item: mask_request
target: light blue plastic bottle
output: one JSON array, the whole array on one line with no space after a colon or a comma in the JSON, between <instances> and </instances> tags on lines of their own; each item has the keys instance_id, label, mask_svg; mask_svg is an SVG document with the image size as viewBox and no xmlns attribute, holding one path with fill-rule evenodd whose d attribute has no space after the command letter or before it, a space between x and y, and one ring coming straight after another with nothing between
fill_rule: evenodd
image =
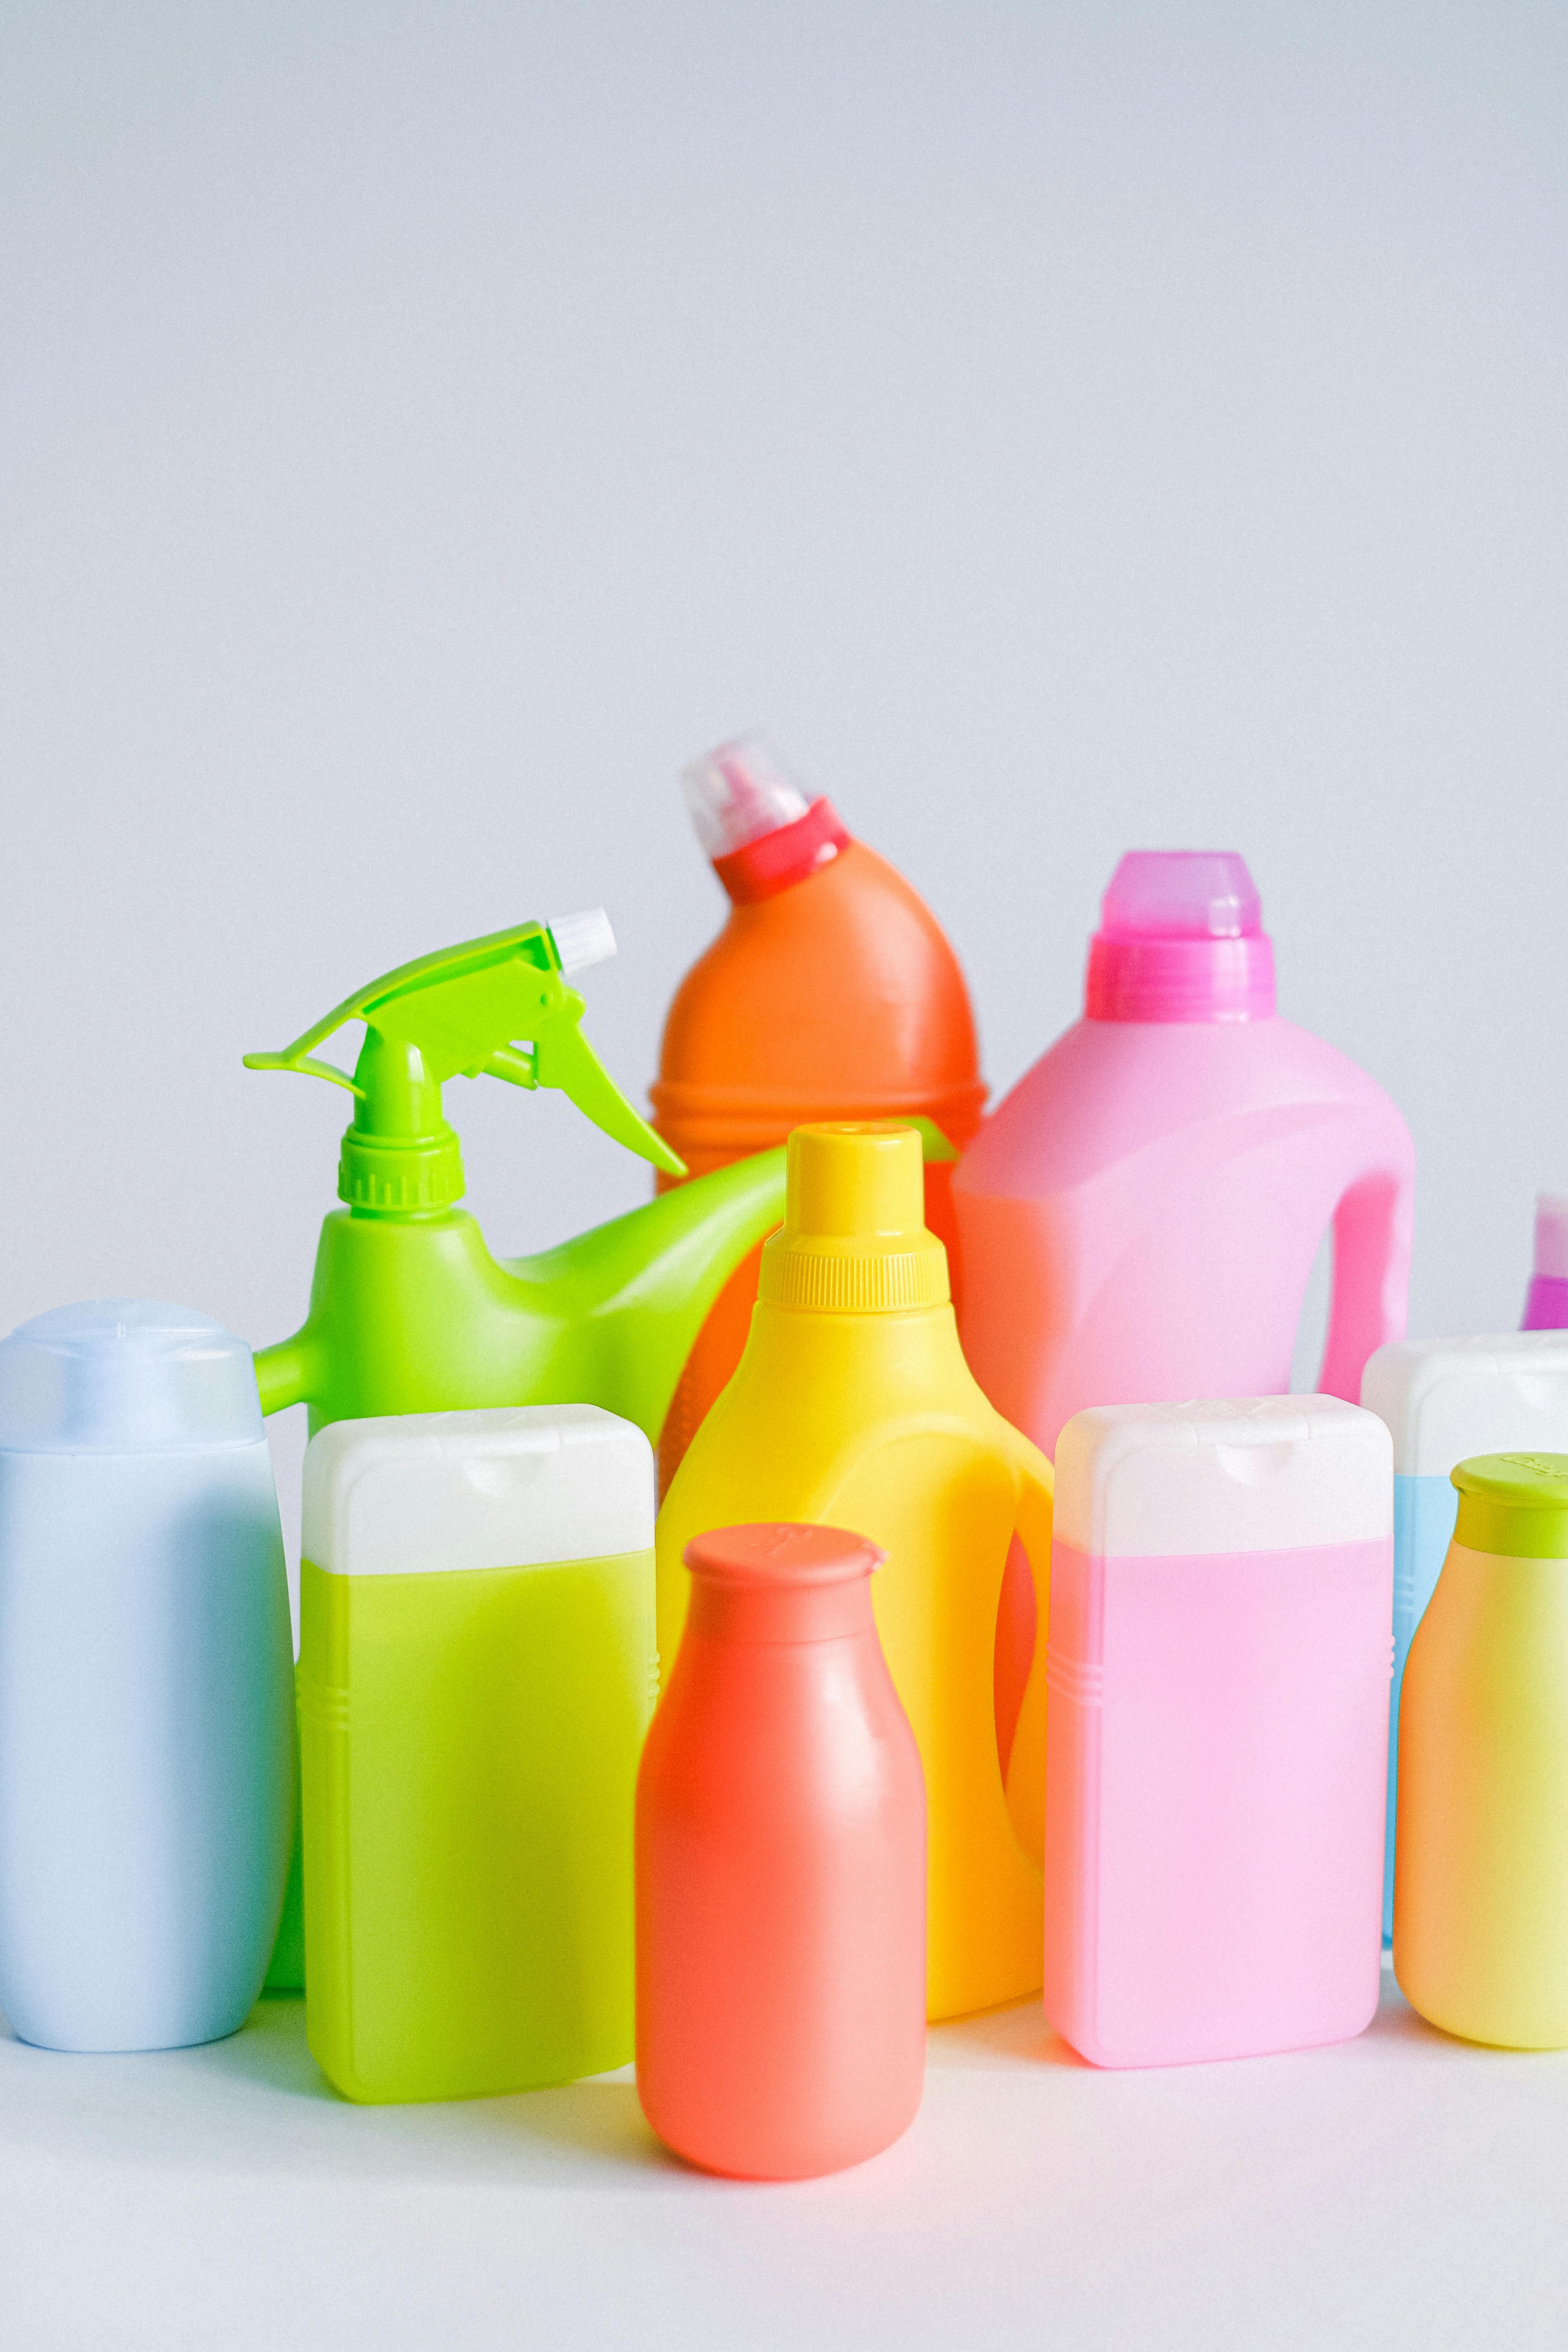
<instances>
[{"instance_id":1,"label":"light blue plastic bottle","mask_svg":"<svg viewBox=\"0 0 1568 2352\"><path fill-rule=\"evenodd\" d=\"M1449 1477L1457 1464L1473 1455L1516 1451L1568 1452L1568 1332L1544 1330L1493 1336L1400 1342L1378 1349L1366 1362L1361 1401L1389 1426L1394 1440L1394 1650L1384 1868L1384 1938L1392 1940L1400 1693L1410 1644L1436 1588L1456 1523L1458 1497Z\"/></svg>"},{"instance_id":2,"label":"light blue plastic bottle","mask_svg":"<svg viewBox=\"0 0 1568 2352\"><path fill-rule=\"evenodd\" d=\"M250 1349L208 1318L161 1303L104 1300L49 1312L0 1341L0 2007L22 2040L63 2050L145 2050L204 2042L242 2024L262 1984L281 1908L293 1808L295 1766L291 1636L278 1507Z\"/></svg>"}]
</instances>

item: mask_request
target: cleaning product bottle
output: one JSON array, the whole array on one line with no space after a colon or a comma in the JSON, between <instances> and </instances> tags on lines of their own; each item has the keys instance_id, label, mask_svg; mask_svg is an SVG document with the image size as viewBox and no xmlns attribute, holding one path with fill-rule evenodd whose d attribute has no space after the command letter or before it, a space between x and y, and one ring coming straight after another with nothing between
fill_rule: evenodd
<instances>
[{"instance_id":1,"label":"cleaning product bottle","mask_svg":"<svg viewBox=\"0 0 1568 2352\"><path fill-rule=\"evenodd\" d=\"M932 2018L959 2014L1021 1996L1040 1983L1041 1877L1012 1831L997 1754L993 1707L993 1649L1003 1568L1015 1530L1043 1582L1050 1552L1050 1465L985 1402L960 1351L942 1244L923 1227L921 1142L915 1130L889 1123L848 1123L800 1128L790 1138L784 1225L763 1247L759 1297L742 1364L700 1429L663 1503L658 1531L658 1646L663 1660L676 1656L691 1580L681 1561L687 1542L717 1526L792 1519L858 1528L888 1556L872 1593L881 1645L924 1763L929 1829L928 2009Z\"/></svg>"},{"instance_id":2,"label":"cleaning product bottle","mask_svg":"<svg viewBox=\"0 0 1568 2352\"><path fill-rule=\"evenodd\" d=\"M1542 1192L1537 1198L1534 1234L1534 1262L1521 1327L1524 1331L1568 1328L1568 1197Z\"/></svg>"},{"instance_id":3,"label":"cleaning product bottle","mask_svg":"<svg viewBox=\"0 0 1568 2352\"><path fill-rule=\"evenodd\" d=\"M1414 1155L1405 1123L1384 1092L1340 1053L1276 1014L1273 954L1246 863L1236 854L1137 852L1121 859L1104 898L1102 928L1090 942L1085 1015L1025 1075L966 1152L953 1186L966 1277L960 1331L967 1359L996 1408L1049 1454L1066 1420L1088 1405L1284 1392L1303 1297L1319 1242L1332 1224L1335 1279L1320 1390L1355 1402L1366 1357L1404 1332L1412 1233ZM1010 1584L998 1640L998 1727L1005 1748L1034 1642L1026 1581Z\"/></svg>"},{"instance_id":4,"label":"cleaning product bottle","mask_svg":"<svg viewBox=\"0 0 1568 2352\"><path fill-rule=\"evenodd\" d=\"M311 1440L305 1464L300 1663L309 2046L342 2094L363 2102L446 2099L520 2090L624 2064L634 2051L633 1817L637 1762L653 1700L653 1454L642 1431L588 1404L341 1421Z\"/></svg>"},{"instance_id":5,"label":"cleaning product bottle","mask_svg":"<svg viewBox=\"0 0 1568 2352\"><path fill-rule=\"evenodd\" d=\"M1476 1457L1453 1471L1458 1500L1454 1533L1436 1591L1409 1648L1401 1713L1393 1968L1407 2000L1435 2026L1474 2042L1515 2048L1568 2048L1568 1453L1511 1454Z\"/></svg>"},{"instance_id":6,"label":"cleaning product bottle","mask_svg":"<svg viewBox=\"0 0 1568 2352\"><path fill-rule=\"evenodd\" d=\"M1311 1397L1090 1409L1071 1419L1058 1438L1048 1640L1031 1676L1028 1710L1049 1692L1045 1825L1047 2016L1076 2050L1102 2066L1163 2065L1287 2051L1347 2039L1363 2031L1377 2009L1392 1572L1390 1438L1377 1417L1332 1398Z\"/></svg>"},{"instance_id":7,"label":"cleaning product bottle","mask_svg":"<svg viewBox=\"0 0 1568 2352\"><path fill-rule=\"evenodd\" d=\"M1434 1593L1454 1531L1458 1497L1451 1474L1468 1456L1515 1448L1568 1452L1568 1333L1542 1329L1491 1337L1399 1342L1373 1352L1363 1374L1362 1402L1384 1420L1393 1437L1394 1479L1394 1676L1387 1788L1384 1935L1392 1940L1396 1829L1398 1731L1404 1675L1413 1636Z\"/></svg>"},{"instance_id":8,"label":"cleaning product bottle","mask_svg":"<svg viewBox=\"0 0 1568 2352\"><path fill-rule=\"evenodd\" d=\"M342 1141L338 1192L347 1206L323 1222L306 1324L291 1338L257 1354L263 1412L307 1402L312 1432L340 1418L530 1402L592 1402L635 1422L655 1442L691 1339L732 1267L779 1219L784 1163L781 1150L726 1170L534 1257L497 1263L473 1219L455 1205L465 1190L459 1142L442 1113L441 1086L452 1076L489 1075L524 1087L559 1087L604 1133L674 1175L683 1165L630 1107L580 1031L584 1000L565 984L566 973L615 950L606 918L598 910L546 927L535 922L437 952L371 982L279 1053L247 1055L247 1067L299 1071L348 1088L356 1104ZM317 1057L316 1049L349 1021L366 1031L353 1076Z\"/></svg>"},{"instance_id":9,"label":"cleaning product bottle","mask_svg":"<svg viewBox=\"0 0 1568 2352\"><path fill-rule=\"evenodd\" d=\"M255 1359L264 1413L307 1402L311 1433L340 1418L543 1402L590 1402L633 1421L655 1442L692 1340L731 1269L778 1220L784 1194L782 1150L721 1171L535 1257L496 1262L473 1218L456 1206L465 1189L459 1141L443 1115L442 1084L459 1074L563 1090L606 1135L674 1175L683 1164L638 1117L605 1071L579 1027L584 1006L565 976L616 951L603 909L543 925L535 922L447 949L395 970L356 992L280 1053L248 1055L246 1066L309 1074L350 1090L356 1108L342 1143L338 1192L346 1207L323 1221L305 1326ZM269 1989L289 1990L302 1982L297 1853ZM351 1021L365 1028L353 1076L317 1056L319 1047Z\"/></svg>"},{"instance_id":10,"label":"cleaning product bottle","mask_svg":"<svg viewBox=\"0 0 1568 2352\"><path fill-rule=\"evenodd\" d=\"M851 839L826 798L809 799L763 738L751 736L723 745L688 767L682 782L697 833L731 903L725 928L680 983L666 1023L658 1078L650 1089L657 1129L698 1175L784 1141L794 1127L820 1120L928 1118L960 1149L975 1131L984 1097L969 999L955 956L923 900L876 852ZM753 1255L734 1273L707 1318L677 1390L660 1442L660 1487L666 1491L689 1442L739 1361L757 1292L758 1262ZM956 1296L958 1286L949 1165L934 1159L926 1167L926 1224L948 1246Z\"/></svg>"},{"instance_id":11,"label":"cleaning product bottle","mask_svg":"<svg viewBox=\"0 0 1568 2352\"><path fill-rule=\"evenodd\" d=\"M279 1923L294 1801L294 1711L289 1613L278 1505L248 1348L205 1316L161 1303L109 1299L41 1314L0 1343L0 2004L21 2039L64 2051L150 2050L204 2042L235 2032L257 1999Z\"/></svg>"},{"instance_id":12,"label":"cleaning product bottle","mask_svg":"<svg viewBox=\"0 0 1568 2352\"><path fill-rule=\"evenodd\" d=\"M674 2150L710 2170L747 2179L796 2179L831 2172L873 2155L902 2135L921 2105L925 2064L925 1807L920 1756L879 1645L868 1580L882 1554L856 1535L824 1527L764 1525L718 1529L687 1545L693 1595L680 1646L645 1749L637 1790L637 2092L652 2126Z\"/></svg>"}]
</instances>

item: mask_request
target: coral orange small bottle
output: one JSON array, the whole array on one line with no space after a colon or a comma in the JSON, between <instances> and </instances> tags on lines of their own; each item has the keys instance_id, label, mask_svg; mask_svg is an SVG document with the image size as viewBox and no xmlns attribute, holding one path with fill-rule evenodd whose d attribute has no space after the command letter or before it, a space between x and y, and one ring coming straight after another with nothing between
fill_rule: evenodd
<instances>
[{"instance_id":1,"label":"coral orange small bottle","mask_svg":"<svg viewBox=\"0 0 1568 2352\"><path fill-rule=\"evenodd\" d=\"M732 905L725 928L680 983L667 1018L658 1078L650 1089L657 1130L696 1176L785 1141L795 1126L826 1120L931 1118L961 1151L977 1130L984 1097L970 1000L956 957L931 913L910 886L872 850L851 839L826 798L808 799L762 738L752 735L722 745L688 768L682 779L694 825ZM758 1252L739 1267L708 1317L670 1407L659 1444L660 1491L666 1490L694 1433L738 1364L757 1293ZM951 1165L927 1163L925 1223L944 1243L959 1295Z\"/></svg>"},{"instance_id":2,"label":"coral orange small bottle","mask_svg":"<svg viewBox=\"0 0 1568 2352\"><path fill-rule=\"evenodd\" d=\"M908 2128L922 2097L925 2047L925 1798L920 1754L879 1647L868 1579L884 1554L858 1535L823 1526L773 1524L729 1528L695 1538L684 1551L693 1591L675 1667L647 1739L637 1786L636 1839L637 2088L648 2122L672 2149L708 2170L744 2179L796 2179L833 2172L879 2153Z\"/></svg>"}]
</instances>

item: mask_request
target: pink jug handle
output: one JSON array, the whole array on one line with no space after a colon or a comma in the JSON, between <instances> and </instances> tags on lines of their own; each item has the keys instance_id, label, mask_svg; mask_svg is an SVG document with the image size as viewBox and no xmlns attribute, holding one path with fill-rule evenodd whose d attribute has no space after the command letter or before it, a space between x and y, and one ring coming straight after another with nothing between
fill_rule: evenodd
<instances>
[{"instance_id":1,"label":"pink jug handle","mask_svg":"<svg viewBox=\"0 0 1568 2352\"><path fill-rule=\"evenodd\" d=\"M1333 1283L1328 1334L1319 1381L1320 1392L1359 1402L1363 1370L1370 1355L1379 1347L1405 1337L1413 1231L1413 1153L1405 1167L1373 1170L1352 1185L1341 1200L1333 1219Z\"/></svg>"},{"instance_id":2,"label":"pink jug handle","mask_svg":"<svg viewBox=\"0 0 1568 2352\"><path fill-rule=\"evenodd\" d=\"M1045 1800L1046 1654L1048 1627L1049 1570L1054 1508L1054 1474L1049 1460L1017 1432L1007 1429L1020 1481L1015 1531L1028 1558L1036 1595L1036 1637L1032 1664L1009 1754L1006 1779L1006 1800L1015 1832L1028 1856L1038 1864L1043 1858Z\"/></svg>"}]
</instances>

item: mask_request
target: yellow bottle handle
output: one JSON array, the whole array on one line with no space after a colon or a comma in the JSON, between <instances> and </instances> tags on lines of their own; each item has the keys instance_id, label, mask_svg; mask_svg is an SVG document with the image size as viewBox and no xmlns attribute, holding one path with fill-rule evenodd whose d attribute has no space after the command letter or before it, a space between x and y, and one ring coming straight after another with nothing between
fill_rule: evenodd
<instances>
[{"instance_id":1,"label":"yellow bottle handle","mask_svg":"<svg viewBox=\"0 0 1568 2352\"><path fill-rule=\"evenodd\" d=\"M1029 1859L1038 1866L1043 1863L1045 1805L1047 1703L1045 1659L1048 1625L1051 1547L1054 1509L1054 1475L1051 1464L1029 1441L1012 1431L1021 1484L1015 1532L1027 1555L1036 1593L1037 1626L1033 1660L1014 1736L1006 1778L1006 1799L1014 1831Z\"/></svg>"}]
</instances>

